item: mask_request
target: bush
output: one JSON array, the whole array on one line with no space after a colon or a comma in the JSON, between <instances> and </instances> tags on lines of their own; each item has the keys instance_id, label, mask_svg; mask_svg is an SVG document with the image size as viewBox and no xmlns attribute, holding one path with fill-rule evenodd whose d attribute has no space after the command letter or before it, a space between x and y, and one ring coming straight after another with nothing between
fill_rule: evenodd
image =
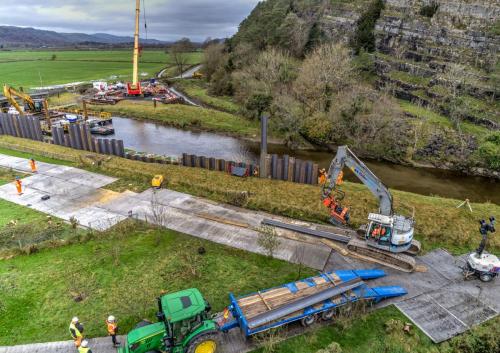
<instances>
[{"instance_id":1,"label":"bush","mask_svg":"<svg viewBox=\"0 0 500 353\"><path fill-rule=\"evenodd\" d=\"M317 351L316 353L342 353L342 351L341 347L338 343L334 342L331 343L331 344L326 347L322 349Z\"/></svg>"},{"instance_id":2,"label":"bush","mask_svg":"<svg viewBox=\"0 0 500 353\"><path fill-rule=\"evenodd\" d=\"M481 157L485 160L489 168L497 171L500 170L500 132L495 132L486 138L485 142L482 143L479 148L479 153Z\"/></svg>"},{"instance_id":3,"label":"bush","mask_svg":"<svg viewBox=\"0 0 500 353\"><path fill-rule=\"evenodd\" d=\"M437 11L439 7L439 5L437 2L433 1L431 3L423 6L422 7L419 13L420 13L420 15L430 18L432 18L435 14Z\"/></svg>"}]
</instances>

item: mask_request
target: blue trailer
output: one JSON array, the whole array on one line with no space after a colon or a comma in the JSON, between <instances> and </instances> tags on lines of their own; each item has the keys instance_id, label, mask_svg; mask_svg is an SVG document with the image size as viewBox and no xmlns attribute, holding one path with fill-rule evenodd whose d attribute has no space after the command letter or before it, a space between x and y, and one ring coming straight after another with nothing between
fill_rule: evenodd
<instances>
[{"instance_id":1,"label":"blue trailer","mask_svg":"<svg viewBox=\"0 0 500 353\"><path fill-rule=\"evenodd\" d=\"M376 303L384 299L401 296L407 294L406 290L399 286L370 287L363 281L378 278L386 275L383 270L373 269L359 270L340 270L322 273L316 276L238 297L229 294L230 304L218 322L220 331L226 332L238 327L247 337L288 323L300 321L302 325L308 326L320 319L325 320L331 320L341 307L347 304L362 301Z\"/></svg>"}]
</instances>

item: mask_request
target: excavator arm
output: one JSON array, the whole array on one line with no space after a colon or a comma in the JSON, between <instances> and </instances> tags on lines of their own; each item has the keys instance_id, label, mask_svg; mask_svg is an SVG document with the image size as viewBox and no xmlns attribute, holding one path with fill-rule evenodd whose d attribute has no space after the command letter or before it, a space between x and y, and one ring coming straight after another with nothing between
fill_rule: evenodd
<instances>
[{"instance_id":1,"label":"excavator arm","mask_svg":"<svg viewBox=\"0 0 500 353\"><path fill-rule=\"evenodd\" d=\"M16 97L20 98L26 103L29 105L30 109L34 110L35 108L35 104L32 98L28 95L22 92L20 92L11 87L7 85L4 85L3 90L4 95L10 103L19 113L19 114L24 115L24 111L14 97Z\"/></svg>"},{"instance_id":2,"label":"excavator arm","mask_svg":"<svg viewBox=\"0 0 500 353\"><path fill-rule=\"evenodd\" d=\"M323 200L330 197L340 181L343 169L347 166L365 186L367 186L372 193L379 201L380 212L382 215L391 216L393 213L393 203L392 196L388 189L362 161L358 159L352 151L346 146L340 146L337 151L337 153L330 166L328 172L328 181L323 188L322 196Z\"/></svg>"}]
</instances>

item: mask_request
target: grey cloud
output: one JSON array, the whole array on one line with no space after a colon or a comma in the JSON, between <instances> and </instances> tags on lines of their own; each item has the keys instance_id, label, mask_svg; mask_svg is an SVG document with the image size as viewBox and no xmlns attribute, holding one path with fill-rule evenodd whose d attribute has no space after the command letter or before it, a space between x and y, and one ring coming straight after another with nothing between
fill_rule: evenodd
<instances>
[{"instance_id":1,"label":"grey cloud","mask_svg":"<svg viewBox=\"0 0 500 353\"><path fill-rule=\"evenodd\" d=\"M102 32L120 35L131 35L133 31L135 0L3 0L0 3L0 24L6 25L23 26L54 30L62 32L78 32L91 33ZM247 16L259 0L145 0L148 37L166 40L173 40L186 36L198 41L210 37L226 37L235 33L240 22ZM141 23L143 18L141 13Z\"/></svg>"}]
</instances>

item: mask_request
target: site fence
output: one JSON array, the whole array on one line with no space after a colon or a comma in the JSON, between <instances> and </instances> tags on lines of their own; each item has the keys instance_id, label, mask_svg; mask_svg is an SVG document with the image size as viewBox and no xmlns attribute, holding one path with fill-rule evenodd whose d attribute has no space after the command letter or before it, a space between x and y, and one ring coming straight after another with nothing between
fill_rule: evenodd
<instances>
[{"instance_id":1,"label":"site fence","mask_svg":"<svg viewBox=\"0 0 500 353\"><path fill-rule=\"evenodd\" d=\"M32 116L23 116L0 113L0 135L7 135L56 144L57 145L104 154L125 157L125 152L123 140L96 138L92 137L89 126L85 124L69 124L67 130L61 127L57 127L53 126L51 130L52 135L52 139L44 137L39 118Z\"/></svg>"},{"instance_id":2,"label":"site fence","mask_svg":"<svg viewBox=\"0 0 500 353\"><path fill-rule=\"evenodd\" d=\"M0 135L7 135L35 140L38 141L43 141L43 135L38 117L22 117L18 115L12 115L4 113L0 113Z\"/></svg>"},{"instance_id":3,"label":"site fence","mask_svg":"<svg viewBox=\"0 0 500 353\"><path fill-rule=\"evenodd\" d=\"M266 173L265 177L268 178L306 184L311 184L316 185L318 182L318 177L319 169L318 164L308 161L301 160L287 155L281 156L274 154L266 156ZM181 163L183 166L190 167L221 171L232 173L235 168L242 168L246 170L245 176L260 176L260 171L257 163L228 161L221 159L207 157L187 154L183 154Z\"/></svg>"},{"instance_id":4,"label":"site fence","mask_svg":"<svg viewBox=\"0 0 500 353\"><path fill-rule=\"evenodd\" d=\"M69 124L68 129L68 133L66 133L62 127L52 127L52 142L57 145L64 146L80 150L84 150L92 152L123 157L125 157L125 152L123 140L98 138L95 138L91 136L89 125L84 124Z\"/></svg>"}]
</instances>

